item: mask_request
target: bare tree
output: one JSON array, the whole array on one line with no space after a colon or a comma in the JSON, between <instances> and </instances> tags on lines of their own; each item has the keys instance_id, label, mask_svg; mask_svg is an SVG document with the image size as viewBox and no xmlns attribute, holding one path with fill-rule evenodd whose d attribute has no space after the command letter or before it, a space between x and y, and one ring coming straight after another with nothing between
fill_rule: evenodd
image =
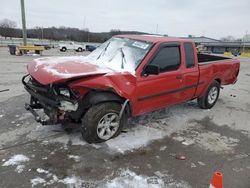
<instances>
[{"instance_id":1,"label":"bare tree","mask_svg":"<svg viewBox=\"0 0 250 188\"><path fill-rule=\"evenodd\" d=\"M246 34L244 35L242 40L246 42L250 42L250 34Z\"/></svg>"},{"instance_id":2,"label":"bare tree","mask_svg":"<svg viewBox=\"0 0 250 188\"><path fill-rule=\"evenodd\" d=\"M15 29L17 25L16 26L16 22L13 21L8 19L2 19L4 20L0 20L0 35L4 36L5 38L7 37L11 37L15 36Z\"/></svg>"},{"instance_id":3,"label":"bare tree","mask_svg":"<svg viewBox=\"0 0 250 188\"><path fill-rule=\"evenodd\" d=\"M221 38L221 41L230 42L236 41L236 39L232 36L229 36Z\"/></svg>"}]
</instances>

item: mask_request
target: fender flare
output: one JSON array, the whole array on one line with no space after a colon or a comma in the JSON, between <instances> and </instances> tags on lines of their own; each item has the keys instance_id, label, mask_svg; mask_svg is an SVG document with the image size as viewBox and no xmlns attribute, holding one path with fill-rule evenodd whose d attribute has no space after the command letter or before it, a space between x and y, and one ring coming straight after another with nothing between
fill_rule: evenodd
<instances>
[{"instance_id":1,"label":"fender flare","mask_svg":"<svg viewBox=\"0 0 250 188\"><path fill-rule=\"evenodd\" d=\"M125 99L116 94L112 92L106 91L91 91L87 93L88 94L84 96L82 105L87 106L95 105L99 103L113 101L120 103L122 103L126 100Z\"/></svg>"},{"instance_id":2,"label":"fender flare","mask_svg":"<svg viewBox=\"0 0 250 188\"><path fill-rule=\"evenodd\" d=\"M89 91L79 102L79 107L77 111L71 113L71 117L76 120L81 118L91 106L101 103L106 102L116 102L121 104L122 105L126 100L126 99L112 92L108 91L100 91L92 90L94 91ZM130 114L131 112L131 104L127 104L129 105L126 105L126 112Z\"/></svg>"},{"instance_id":3,"label":"fender flare","mask_svg":"<svg viewBox=\"0 0 250 188\"><path fill-rule=\"evenodd\" d=\"M204 88L201 92L201 96L204 96L207 91L209 87L213 82L213 81L217 81L221 86L221 78L220 77L216 77L212 79L208 82L208 83L206 87L204 87Z\"/></svg>"}]
</instances>

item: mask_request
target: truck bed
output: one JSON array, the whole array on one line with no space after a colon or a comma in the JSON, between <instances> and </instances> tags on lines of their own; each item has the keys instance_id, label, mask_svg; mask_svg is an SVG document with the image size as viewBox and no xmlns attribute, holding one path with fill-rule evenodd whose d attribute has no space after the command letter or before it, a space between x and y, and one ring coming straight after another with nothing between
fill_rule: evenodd
<instances>
[{"instance_id":1,"label":"truck bed","mask_svg":"<svg viewBox=\"0 0 250 188\"><path fill-rule=\"evenodd\" d=\"M199 79L202 84L198 86L196 93L196 96L203 96L208 87L211 83L213 80L217 80L221 85L226 85L235 83L237 81L237 77L239 73L239 69L240 65L239 60L229 58L210 55L202 54L198 54L198 58L201 58L199 64L200 77Z\"/></svg>"},{"instance_id":2,"label":"truck bed","mask_svg":"<svg viewBox=\"0 0 250 188\"><path fill-rule=\"evenodd\" d=\"M198 58L198 63L201 64L209 62L222 60L231 59L231 58L219 56L212 55L206 54L197 54Z\"/></svg>"}]
</instances>

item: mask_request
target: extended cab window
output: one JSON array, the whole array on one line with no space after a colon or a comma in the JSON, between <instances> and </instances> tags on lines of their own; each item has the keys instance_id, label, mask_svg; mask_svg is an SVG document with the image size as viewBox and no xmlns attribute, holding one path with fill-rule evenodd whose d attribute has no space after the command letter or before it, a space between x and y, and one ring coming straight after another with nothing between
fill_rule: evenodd
<instances>
[{"instance_id":1,"label":"extended cab window","mask_svg":"<svg viewBox=\"0 0 250 188\"><path fill-rule=\"evenodd\" d=\"M195 65L194 56L194 52L192 43L184 43L185 55L186 63L186 67L189 68L194 67Z\"/></svg>"},{"instance_id":2,"label":"extended cab window","mask_svg":"<svg viewBox=\"0 0 250 188\"><path fill-rule=\"evenodd\" d=\"M158 65L160 69L160 72L164 72L176 70L179 68L180 64L180 50L178 46L168 46L170 47L165 47L161 49L160 50L156 56L151 63L151 64Z\"/></svg>"}]
</instances>

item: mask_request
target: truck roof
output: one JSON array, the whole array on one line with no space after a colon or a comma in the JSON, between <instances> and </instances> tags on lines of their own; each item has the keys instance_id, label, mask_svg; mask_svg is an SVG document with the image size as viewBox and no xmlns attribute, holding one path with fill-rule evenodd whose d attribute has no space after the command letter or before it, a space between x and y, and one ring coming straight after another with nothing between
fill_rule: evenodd
<instances>
[{"instance_id":1,"label":"truck roof","mask_svg":"<svg viewBox=\"0 0 250 188\"><path fill-rule=\"evenodd\" d=\"M117 35L114 37L127 38L137 40L149 42L153 43L164 42L193 42L193 40L187 39L178 38L172 37L166 37L159 35Z\"/></svg>"}]
</instances>

